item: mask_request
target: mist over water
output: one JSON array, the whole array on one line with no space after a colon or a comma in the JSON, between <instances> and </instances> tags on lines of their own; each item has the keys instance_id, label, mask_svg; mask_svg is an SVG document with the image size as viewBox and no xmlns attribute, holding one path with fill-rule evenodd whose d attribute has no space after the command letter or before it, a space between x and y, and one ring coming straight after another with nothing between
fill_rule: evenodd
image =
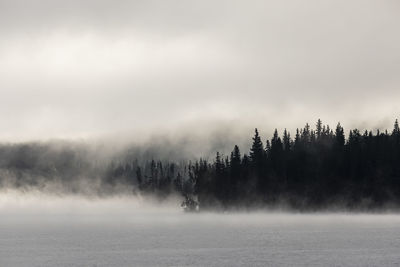
<instances>
[{"instance_id":1,"label":"mist over water","mask_svg":"<svg viewBox=\"0 0 400 267\"><path fill-rule=\"evenodd\" d=\"M27 192L23 192L14 190L2 190L0 196L0 212L3 216L3 221L16 219L17 220L23 219L25 224L29 219L36 221L58 220L76 221L94 218L94 220L114 220L118 221L123 220L129 220L134 217L138 218L142 215L160 214L161 217L164 214L172 215L181 213L180 204L181 198L172 196L162 202L154 198L144 196L128 194L121 194L113 196L102 196L104 197L86 195L58 193L54 194L48 193L44 193L38 190L31 190Z\"/></svg>"},{"instance_id":2,"label":"mist over water","mask_svg":"<svg viewBox=\"0 0 400 267\"><path fill-rule=\"evenodd\" d=\"M299 212L276 208L270 209L257 209L241 211L217 212L186 213L179 207L182 197L172 196L161 201L150 196L143 196L121 195L104 197L61 194L50 194L37 191L23 192L12 190L1 191L0 198L0 213L2 217L2 222L12 221L13 219L31 219L37 222L53 221L61 220L72 221L88 220L94 223L147 223L156 225L166 223L193 222L201 222L230 225L251 224L269 225L285 223L290 225L303 224L316 224L333 225L338 223L377 224L395 224L400 223L400 214L382 210L380 213L344 212L337 211L311 212ZM28 223L24 220L23 223Z\"/></svg>"},{"instance_id":3,"label":"mist over water","mask_svg":"<svg viewBox=\"0 0 400 267\"><path fill-rule=\"evenodd\" d=\"M171 199L160 204L156 201L129 196L101 198L61 195L49 195L38 192L23 193L10 191L0 194L0 266L245 266L367 266L397 266L400 261L398 254L399 248L400 214L369 214L323 213L305 214L281 212L244 212L187 214L181 211L177 206L177 199Z\"/></svg>"},{"instance_id":4,"label":"mist over water","mask_svg":"<svg viewBox=\"0 0 400 267\"><path fill-rule=\"evenodd\" d=\"M43 267L54 266L230 266L396 266L400 264L398 253L400 249L400 219L396 203L392 207L389 201L366 213L359 213L372 202L368 199L362 199L351 213L343 212L345 205L342 195L318 209L323 212L306 213L302 208L302 199L290 198L300 206L293 208L284 197L282 202L274 200L273 205L258 205L258 199L252 199L252 206L241 210L233 208L223 212L210 212L205 208L198 213L184 212L181 206L185 191L175 191L168 187L162 187L159 178L169 181L169 185L176 185L170 178L179 177L177 170L182 171L186 181L191 181L192 177L185 164L212 149L223 149L230 146L233 139L212 135L213 140L190 138L183 139L165 138L131 143L121 142L117 145L58 141L15 144L4 144L0 146L0 183L0 266ZM139 183L138 167L143 167L149 187ZM171 172L171 165L161 165L168 160L177 163ZM314 209L305 202L304 207L308 211ZM165 160L154 163L153 156ZM201 147L204 142L209 147Z\"/></svg>"},{"instance_id":5,"label":"mist over water","mask_svg":"<svg viewBox=\"0 0 400 267\"><path fill-rule=\"evenodd\" d=\"M397 119L400 113L400 67L399 2L395 0L263 1L99 0L0 0L0 267L24 267L227 266L400 266L400 127Z\"/></svg>"}]
</instances>

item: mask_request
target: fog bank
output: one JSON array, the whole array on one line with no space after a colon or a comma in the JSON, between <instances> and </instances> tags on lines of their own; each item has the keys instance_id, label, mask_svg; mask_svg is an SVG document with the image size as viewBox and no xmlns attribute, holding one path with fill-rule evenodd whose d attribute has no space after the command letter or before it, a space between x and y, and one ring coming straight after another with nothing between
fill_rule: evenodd
<instances>
[{"instance_id":1,"label":"fog bank","mask_svg":"<svg viewBox=\"0 0 400 267\"><path fill-rule=\"evenodd\" d=\"M102 197L93 197L74 195L61 195L44 193L39 191L22 192L13 190L1 190L0 195L0 214L3 222L18 222L22 223L46 221L63 222L85 222L144 223L158 224L163 223L185 223L192 222L212 224L224 224L232 226L246 224L256 224L277 225L283 223L289 225L301 225L318 224L327 225L358 223L361 227L365 223L372 224L387 223L400 224L400 216L397 212L389 211L380 211L379 214L354 212L333 212L328 210L323 212L312 213L293 211L278 208L247 211L233 211L221 213L209 212L203 212L194 214L184 213L180 206L181 196L171 196L167 199L160 201L150 196L139 196L125 195Z\"/></svg>"},{"instance_id":2,"label":"fog bank","mask_svg":"<svg viewBox=\"0 0 400 267\"><path fill-rule=\"evenodd\" d=\"M0 140L13 141L29 141L33 139L64 138L85 138L122 132L157 132L166 129L182 130L182 126L203 121L205 127L223 121L235 121L239 124L251 123L253 128L267 123L279 128L287 127L296 128L299 121L315 121L319 117L332 124L340 120L348 126L361 128L360 122L369 128L390 126L399 109L399 42L398 27L400 23L398 2L390 0L376 1L325 1L309 0L306 4L295 1L200 1L117 1L46 1L0 0L0 122Z\"/></svg>"}]
</instances>

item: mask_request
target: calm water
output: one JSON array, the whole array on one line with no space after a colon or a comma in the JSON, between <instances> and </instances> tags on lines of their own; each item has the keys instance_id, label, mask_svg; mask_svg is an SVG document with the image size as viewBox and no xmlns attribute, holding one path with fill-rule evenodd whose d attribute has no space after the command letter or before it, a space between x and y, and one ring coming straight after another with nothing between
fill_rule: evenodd
<instances>
[{"instance_id":1,"label":"calm water","mask_svg":"<svg viewBox=\"0 0 400 267\"><path fill-rule=\"evenodd\" d=\"M3 214L0 224L0 266L230 266L400 266L400 215L355 215L333 214L311 215L271 214L184 214L177 211L169 212L138 212L126 213L122 216L118 213L84 215L71 212L67 213L26 215Z\"/></svg>"}]
</instances>

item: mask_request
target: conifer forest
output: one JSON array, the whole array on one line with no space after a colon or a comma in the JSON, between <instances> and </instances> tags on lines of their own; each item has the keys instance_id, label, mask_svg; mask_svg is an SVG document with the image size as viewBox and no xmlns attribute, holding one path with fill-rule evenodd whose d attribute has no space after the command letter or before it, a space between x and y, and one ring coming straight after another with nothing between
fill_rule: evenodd
<instances>
[{"instance_id":1,"label":"conifer forest","mask_svg":"<svg viewBox=\"0 0 400 267\"><path fill-rule=\"evenodd\" d=\"M250 151L242 151L236 144L229 155L224 155L217 151L213 160L202 159L177 162L163 160L135 158L131 156L100 162L90 157L84 148L70 149L52 149L44 143L4 144L0 146L0 182L2 188L12 188L22 190L52 190L51 185L66 192L84 194L80 190L82 183L96 194L117 194L122 191L129 194L156 196L160 201L172 195L197 203L201 210L258 209L269 207L281 207L299 210L321 210L330 208L371 210L383 207L397 207L400 203L400 129L397 119L392 130L360 132L357 128L346 132L339 122L334 129L318 120L314 127L307 124L293 134L285 130L281 134L276 129L271 139L263 139L256 128L252 138Z\"/></svg>"}]
</instances>

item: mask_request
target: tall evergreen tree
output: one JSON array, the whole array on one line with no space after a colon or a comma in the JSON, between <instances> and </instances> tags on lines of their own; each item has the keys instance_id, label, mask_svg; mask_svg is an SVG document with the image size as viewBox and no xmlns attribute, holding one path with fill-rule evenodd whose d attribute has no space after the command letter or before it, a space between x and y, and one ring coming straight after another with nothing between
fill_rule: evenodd
<instances>
[{"instance_id":1,"label":"tall evergreen tree","mask_svg":"<svg viewBox=\"0 0 400 267\"><path fill-rule=\"evenodd\" d=\"M255 130L255 134L253 138L253 143L250 152L250 158L253 163L259 164L262 162L264 155L264 150L262 142L258 132L257 127Z\"/></svg>"},{"instance_id":2,"label":"tall evergreen tree","mask_svg":"<svg viewBox=\"0 0 400 267\"><path fill-rule=\"evenodd\" d=\"M290 151L291 147L291 143L290 132L289 134L285 128L283 138L283 147L286 152L289 151Z\"/></svg>"},{"instance_id":3,"label":"tall evergreen tree","mask_svg":"<svg viewBox=\"0 0 400 267\"><path fill-rule=\"evenodd\" d=\"M241 157L239 148L236 144L231 154L230 163L230 186L231 190L230 191L230 199L232 200L236 200L238 195L238 189L240 178L242 174L241 163Z\"/></svg>"},{"instance_id":4,"label":"tall evergreen tree","mask_svg":"<svg viewBox=\"0 0 400 267\"><path fill-rule=\"evenodd\" d=\"M341 147L344 146L345 142L345 139L343 127L339 124L341 123L339 122L336 127L335 135L336 139L336 144Z\"/></svg>"},{"instance_id":5,"label":"tall evergreen tree","mask_svg":"<svg viewBox=\"0 0 400 267\"><path fill-rule=\"evenodd\" d=\"M319 118L316 125L316 135L317 139L320 139L323 133L322 121Z\"/></svg>"},{"instance_id":6,"label":"tall evergreen tree","mask_svg":"<svg viewBox=\"0 0 400 267\"><path fill-rule=\"evenodd\" d=\"M396 119L395 121L394 128L392 132L392 135L400 135L400 130L398 120Z\"/></svg>"}]
</instances>

